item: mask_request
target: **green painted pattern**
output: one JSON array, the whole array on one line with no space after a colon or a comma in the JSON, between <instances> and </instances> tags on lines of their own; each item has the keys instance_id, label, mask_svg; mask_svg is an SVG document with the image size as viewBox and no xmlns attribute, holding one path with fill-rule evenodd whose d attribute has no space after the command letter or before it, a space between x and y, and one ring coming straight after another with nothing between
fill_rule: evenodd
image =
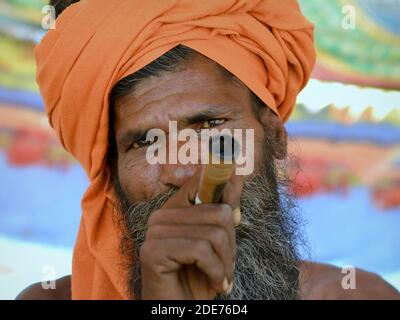
<instances>
[{"instance_id":1,"label":"green painted pattern","mask_svg":"<svg viewBox=\"0 0 400 320\"><path fill-rule=\"evenodd\" d=\"M34 24L38 26L40 25L41 17L42 19L41 9L43 6L48 4L49 0L0 0L0 19L3 17L14 19L20 23L27 23Z\"/></svg>"},{"instance_id":2,"label":"green painted pattern","mask_svg":"<svg viewBox=\"0 0 400 320\"><path fill-rule=\"evenodd\" d=\"M344 71L372 77L389 79L394 80L400 80L400 38L383 37L375 31L372 20L369 20L354 1L349 0L345 1L339 0L300 0L303 13L316 25L315 34L316 47L319 54L319 63L324 66L339 72ZM347 4L353 5L356 11L356 29L343 29L342 24L345 15L342 12L343 6Z\"/></svg>"},{"instance_id":3,"label":"green painted pattern","mask_svg":"<svg viewBox=\"0 0 400 320\"><path fill-rule=\"evenodd\" d=\"M356 4L355 0L299 0L304 14L316 25L315 32L315 42L318 53L318 60L320 65L338 73L349 73L367 78L392 80L400 82L400 37L390 36L384 36L375 30L380 28L374 24ZM0 86L15 87L30 90L37 90L35 79L35 70L32 52L33 44L14 40L8 36L0 33ZM39 30L42 16L40 9L47 4L49 0L0 0L0 21L9 25L25 25L30 28L34 25ZM347 30L342 27L342 21L344 17L342 10L345 4L354 5L356 10L356 28Z\"/></svg>"},{"instance_id":4,"label":"green painted pattern","mask_svg":"<svg viewBox=\"0 0 400 320\"><path fill-rule=\"evenodd\" d=\"M33 57L33 44L21 42L9 37L0 34L0 86L7 87L24 89L30 91L38 91L37 85L35 79L36 66Z\"/></svg>"}]
</instances>

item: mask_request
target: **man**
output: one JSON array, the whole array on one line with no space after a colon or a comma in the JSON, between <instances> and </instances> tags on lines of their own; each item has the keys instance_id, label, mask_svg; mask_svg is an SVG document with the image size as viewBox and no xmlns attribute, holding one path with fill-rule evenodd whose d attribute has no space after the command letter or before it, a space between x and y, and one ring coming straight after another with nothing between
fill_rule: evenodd
<instances>
[{"instance_id":1,"label":"man","mask_svg":"<svg viewBox=\"0 0 400 320\"><path fill-rule=\"evenodd\" d=\"M356 270L356 290L346 290L342 286L343 274L335 267L301 261L297 251L301 241L294 205L286 191L285 182L277 167L277 161L286 158L287 138L283 123L290 115L298 93L307 83L315 58L312 42L312 25L302 16L296 1L188 1L134 1L89 0L83 1L56 2L59 15L70 2L75 2L57 20L57 29L48 34L37 49L38 79L50 121L67 150L78 159L88 174L91 184L82 201L82 220L74 252L72 278L65 277L57 281L57 290L44 291L40 284L32 285L18 296L22 299L195 299L200 291L206 293L208 299L234 299L399 298L398 292L378 276L360 270ZM189 128L197 131L208 128L254 130L254 172L247 176L233 176L225 186L220 204L195 204L203 165L178 163L150 164L146 157L146 150L157 141L148 137L147 132L155 127L168 132L170 121L177 121L179 130ZM198 287L193 289L193 279L197 280Z\"/></svg>"}]
</instances>

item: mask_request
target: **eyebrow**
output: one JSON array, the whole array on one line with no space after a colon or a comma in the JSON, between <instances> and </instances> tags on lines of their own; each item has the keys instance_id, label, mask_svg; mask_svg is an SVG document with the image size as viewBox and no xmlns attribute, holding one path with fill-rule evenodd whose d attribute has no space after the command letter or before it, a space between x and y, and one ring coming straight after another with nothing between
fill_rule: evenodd
<instances>
[{"instance_id":1,"label":"eyebrow","mask_svg":"<svg viewBox=\"0 0 400 320\"><path fill-rule=\"evenodd\" d=\"M208 109L197 111L195 114L184 117L180 120L177 122L181 122L187 125L194 124L203 121L215 119L216 117L220 117L223 115L227 115L227 114L232 112L232 108L223 106L218 106L220 107L212 107Z\"/></svg>"},{"instance_id":2,"label":"eyebrow","mask_svg":"<svg viewBox=\"0 0 400 320\"><path fill-rule=\"evenodd\" d=\"M238 112L236 109L228 106L209 106L205 109L194 112L196 113L191 112L192 114L184 116L180 119L176 120L180 126L185 126L195 124L200 122L214 119L218 117L226 116L232 113L238 114ZM155 126L144 129L130 129L125 132L121 134L121 138L118 139L117 143L123 146L127 145L130 143L146 138L147 132Z\"/></svg>"}]
</instances>

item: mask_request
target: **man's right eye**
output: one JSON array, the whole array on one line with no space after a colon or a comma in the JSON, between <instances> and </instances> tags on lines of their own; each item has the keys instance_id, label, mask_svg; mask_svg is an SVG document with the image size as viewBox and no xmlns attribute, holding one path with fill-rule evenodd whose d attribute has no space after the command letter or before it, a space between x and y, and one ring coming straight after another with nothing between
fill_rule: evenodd
<instances>
[{"instance_id":1,"label":"man's right eye","mask_svg":"<svg viewBox=\"0 0 400 320\"><path fill-rule=\"evenodd\" d=\"M131 144L128 148L128 150L133 149L140 149L140 148L149 146L154 143L158 140L158 137L156 135L152 140L145 138L147 137L140 138L142 139L137 140Z\"/></svg>"}]
</instances>

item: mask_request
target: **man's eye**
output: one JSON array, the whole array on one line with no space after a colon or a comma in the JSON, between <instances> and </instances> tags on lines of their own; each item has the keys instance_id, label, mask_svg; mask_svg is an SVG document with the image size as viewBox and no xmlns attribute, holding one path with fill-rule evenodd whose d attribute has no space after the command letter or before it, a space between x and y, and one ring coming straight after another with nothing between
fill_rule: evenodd
<instances>
[{"instance_id":1,"label":"man's eye","mask_svg":"<svg viewBox=\"0 0 400 320\"><path fill-rule=\"evenodd\" d=\"M143 147L149 146L154 143L158 140L158 137L156 136L152 139L148 139L145 137L141 139L136 141L130 145L129 149L139 149Z\"/></svg>"},{"instance_id":2,"label":"man's eye","mask_svg":"<svg viewBox=\"0 0 400 320\"><path fill-rule=\"evenodd\" d=\"M215 127L224 123L225 121L225 119L213 119L211 120L206 120L202 122L201 130L202 129L206 129L210 128Z\"/></svg>"}]
</instances>

